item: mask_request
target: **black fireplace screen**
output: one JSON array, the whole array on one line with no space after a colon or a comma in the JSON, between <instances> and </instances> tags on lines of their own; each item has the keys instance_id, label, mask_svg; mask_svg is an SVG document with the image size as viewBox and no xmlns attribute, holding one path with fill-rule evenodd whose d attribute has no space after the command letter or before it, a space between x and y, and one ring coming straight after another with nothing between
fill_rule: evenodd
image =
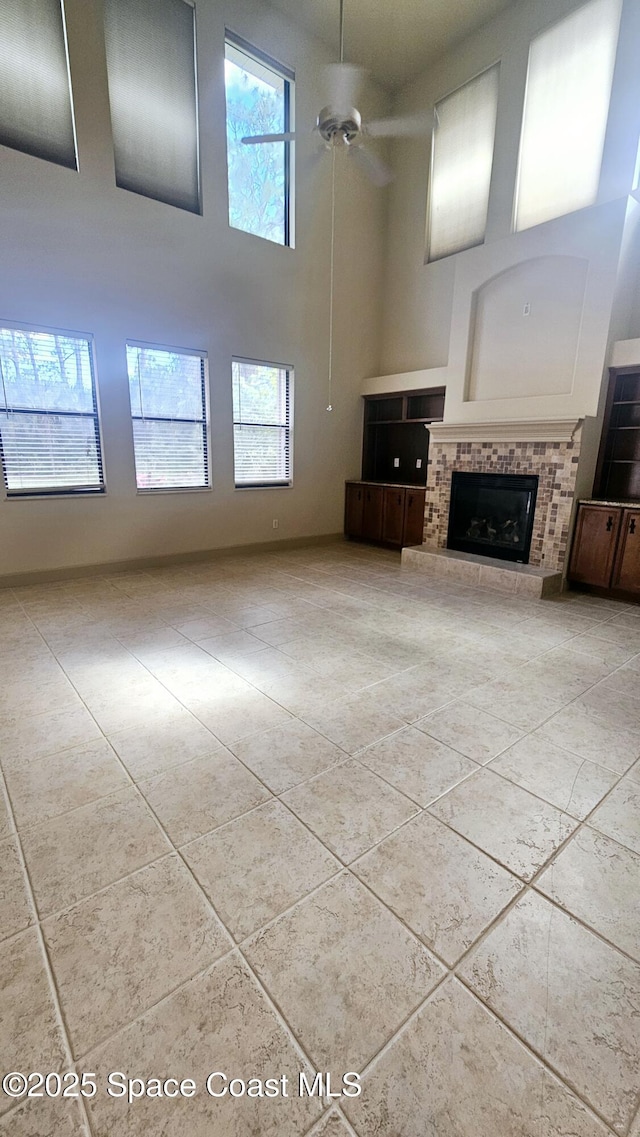
<instances>
[{"instance_id":1,"label":"black fireplace screen","mask_svg":"<svg viewBox=\"0 0 640 1137\"><path fill-rule=\"evenodd\" d=\"M482 474L454 472L452 476L451 499L447 544L449 548L527 564L529 559L538 482L537 476Z\"/></svg>"}]
</instances>

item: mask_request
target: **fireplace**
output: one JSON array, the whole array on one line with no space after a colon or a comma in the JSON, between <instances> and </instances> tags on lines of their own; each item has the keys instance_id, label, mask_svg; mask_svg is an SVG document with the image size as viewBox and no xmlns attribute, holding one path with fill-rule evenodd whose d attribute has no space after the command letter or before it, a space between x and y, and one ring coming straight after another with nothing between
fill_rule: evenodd
<instances>
[{"instance_id":1,"label":"fireplace","mask_svg":"<svg viewBox=\"0 0 640 1137\"><path fill-rule=\"evenodd\" d=\"M447 548L527 564L529 560L538 483L538 476L527 476L453 471L452 476Z\"/></svg>"}]
</instances>

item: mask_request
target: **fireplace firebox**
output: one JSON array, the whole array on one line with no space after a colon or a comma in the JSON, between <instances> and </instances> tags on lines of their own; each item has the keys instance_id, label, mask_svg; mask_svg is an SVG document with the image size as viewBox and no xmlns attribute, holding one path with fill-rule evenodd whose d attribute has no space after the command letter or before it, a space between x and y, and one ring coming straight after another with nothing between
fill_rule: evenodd
<instances>
[{"instance_id":1,"label":"fireplace firebox","mask_svg":"<svg viewBox=\"0 0 640 1137\"><path fill-rule=\"evenodd\" d=\"M447 548L527 564L529 559L538 482L538 476L453 472L452 477Z\"/></svg>"}]
</instances>

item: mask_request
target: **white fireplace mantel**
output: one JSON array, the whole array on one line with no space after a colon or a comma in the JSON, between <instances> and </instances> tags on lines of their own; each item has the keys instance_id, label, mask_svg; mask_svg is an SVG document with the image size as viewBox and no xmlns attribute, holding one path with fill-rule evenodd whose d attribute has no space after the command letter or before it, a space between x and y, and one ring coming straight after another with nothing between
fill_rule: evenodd
<instances>
[{"instance_id":1,"label":"white fireplace mantel","mask_svg":"<svg viewBox=\"0 0 640 1137\"><path fill-rule=\"evenodd\" d=\"M571 442L583 419L570 419L522 420L459 423L435 422L428 427L433 440L442 443L475 442L495 443L493 442Z\"/></svg>"}]
</instances>

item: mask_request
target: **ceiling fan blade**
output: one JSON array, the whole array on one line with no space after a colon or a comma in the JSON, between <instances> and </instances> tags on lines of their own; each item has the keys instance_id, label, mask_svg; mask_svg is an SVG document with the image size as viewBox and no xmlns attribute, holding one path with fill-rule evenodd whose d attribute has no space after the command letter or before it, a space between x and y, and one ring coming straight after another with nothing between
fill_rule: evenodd
<instances>
[{"instance_id":1,"label":"ceiling fan blade","mask_svg":"<svg viewBox=\"0 0 640 1137\"><path fill-rule=\"evenodd\" d=\"M366 124L366 133L373 137L414 137L422 135L426 136L429 132L431 123L429 118L422 113L411 115L392 117L371 121Z\"/></svg>"},{"instance_id":2,"label":"ceiling fan blade","mask_svg":"<svg viewBox=\"0 0 640 1137\"><path fill-rule=\"evenodd\" d=\"M251 145L287 141L295 141L297 136L295 132L283 132L285 133L270 134L242 137L241 142L246 145Z\"/></svg>"},{"instance_id":3,"label":"ceiling fan blade","mask_svg":"<svg viewBox=\"0 0 640 1137\"><path fill-rule=\"evenodd\" d=\"M364 69L358 66L346 63L329 64L326 69L327 81L327 88L330 106L340 109L346 109L357 105L357 97L360 86L366 73Z\"/></svg>"},{"instance_id":4,"label":"ceiling fan blade","mask_svg":"<svg viewBox=\"0 0 640 1137\"><path fill-rule=\"evenodd\" d=\"M352 159L373 184L379 187L383 187L393 180L394 175L390 168L375 154L359 145L351 145L348 152Z\"/></svg>"}]
</instances>

